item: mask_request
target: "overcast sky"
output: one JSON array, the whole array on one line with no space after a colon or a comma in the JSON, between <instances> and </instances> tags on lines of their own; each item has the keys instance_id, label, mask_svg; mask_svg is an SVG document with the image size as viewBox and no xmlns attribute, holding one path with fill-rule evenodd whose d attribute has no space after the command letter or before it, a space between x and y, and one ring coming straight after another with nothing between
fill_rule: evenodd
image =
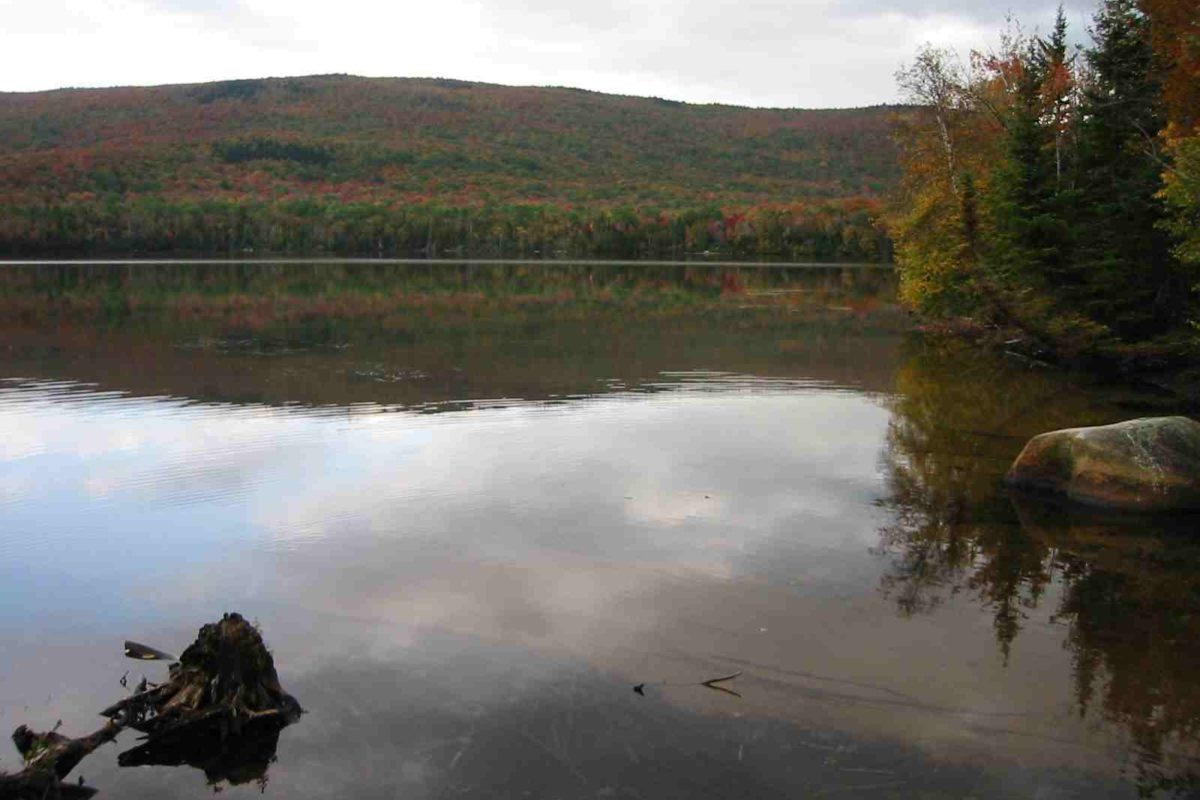
<instances>
[{"instance_id":1,"label":"overcast sky","mask_svg":"<svg viewBox=\"0 0 1200 800\"><path fill-rule=\"evenodd\" d=\"M322 0L0 0L0 91L28 91L73 86L143 85L336 72L372 76L437 76L517 85L557 85L691 101L786 107L838 107L896 101L893 73L924 41L955 47L963 53L993 44L1010 9L1028 29L1046 30L1052 23L1056 0L1014 0L1006 5L977 0L570 0ZM1080 37L1095 3L1066 0L1068 18Z\"/></svg>"}]
</instances>

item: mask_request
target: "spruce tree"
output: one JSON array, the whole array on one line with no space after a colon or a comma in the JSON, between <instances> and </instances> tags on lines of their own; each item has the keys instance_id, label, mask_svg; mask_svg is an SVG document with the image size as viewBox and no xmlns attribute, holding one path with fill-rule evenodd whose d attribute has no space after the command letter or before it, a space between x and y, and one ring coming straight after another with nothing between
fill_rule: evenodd
<instances>
[{"instance_id":1,"label":"spruce tree","mask_svg":"<svg viewBox=\"0 0 1200 800\"><path fill-rule=\"evenodd\" d=\"M1007 99L999 114L1005 130L1005 159L996 168L990 200L993 236L989 261L1011 289L1027 294L1030 289L1039 297L1053 301L1067 277L1071 251L1067 210L1063 207L1064 131L1068 115L1065 105L1072 86L1066 46L1066 19L1060 7L1054 31L1049 40L1035 37L1027 41L1016 41L1003 58Z\"/></svg>"},{"instance_id":2,"label":"spruce tree","mask_svg":"<svg viewBox=\"0 0 1200 800\"><path fill-rule=\"evenodd\" d=\"M1048 122L1052 127L1054 138L1055 184L1056 193L1072 185L1069 179L1071 153L1069 149L1069 135L1076 121L1073 113L1077 92L1075 55L1068 55L1068 27L1064 7L1060 4L1057 10L1055 23L1050 39L1038 41L1039 50L1038 55L1044 76L1043 92L1047 103Z\"/></svg>"},{"instance_id":3,"label":"spruce tree","mask_svg":"<svg viewBox=\"0 0 1200 800\"><path fill-rule=\"evenodd\" d=\"M1165 213L1157 194L1161 187L1158 135L1163 125L1162 92L1146 19L1133 0L1106 0L1095 18L1092 47L1086 53L1093 77L1085 90L1081 111L1079 138L1079 183L1076 197L1078 252L1075 278L1081 289L1074 298L1080 311L1128 338L1141 338L1165 329L1175 318L1186 293L1181 291L1177 265L1171 260L1168 241L1159 227Z\"/></svg>"}]
</instances>

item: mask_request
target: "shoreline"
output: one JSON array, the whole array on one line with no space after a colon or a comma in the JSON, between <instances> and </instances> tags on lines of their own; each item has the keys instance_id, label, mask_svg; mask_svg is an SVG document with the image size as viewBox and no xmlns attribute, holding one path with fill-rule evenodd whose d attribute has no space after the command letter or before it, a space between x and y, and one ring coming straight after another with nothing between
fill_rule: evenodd
<instances>
[{"instance_id":1,"label":"shoreline","mask_svg":"<svg viewBox=\"0 0 1200 800\"><path fill-rule=\"evenodd\" d=\"M1106 382L1146 388L1170 394L1187 409L1200 409L1200 355L1192 345L1180 339L1178 333L1143 342L1101 345L1076 353L1069 353L1037 340L1025 331L980 323L974 320L960 318L946 321L916 322L915 331L933 341L958 341L986 350L1022 360L1032 368L1050 368L1089 375Z\"/></svg>"}]
</instances>

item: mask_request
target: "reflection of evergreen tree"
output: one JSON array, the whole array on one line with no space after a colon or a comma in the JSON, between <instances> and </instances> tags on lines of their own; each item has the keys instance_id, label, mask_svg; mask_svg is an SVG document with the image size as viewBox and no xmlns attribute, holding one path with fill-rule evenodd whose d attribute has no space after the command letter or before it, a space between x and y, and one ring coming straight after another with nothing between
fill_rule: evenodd
<instances>
[{"instance_id":1,"label":"reflection of evergreen tree","mask_svg":"<svg viewBox=\"0 0 1200 800\"><path fill-rule=\"evenodd\" d=\"M978 358L977 352L940 350L917 352L900 370L889 433L888 481L890 494L884 505L894 511L894 522L883 531L882 549L896 556L884 585L904 614L923 613L932 609L948 594L968 592L994 611L994 624L1005 656L1019 629L1024 608L1036 605L1048 579L1043 564L1046 554L1021 533L1006 497L995 489L1022 440L1018 432L1028 427L1027 417L1045 412L1045 400L1061 391L1053 377L1008 362Z\"/></svg>"},{"instance_id":2,"label":"reflection of evergreen tree","mask_svg":"<svg viewBox=\"0 0 1200 800\"><path fill-rule=\"evenodd\" d=\"M1200 686L1195 665L1200 664L1200 547L1190 540L1191 531L1167 531L1155 537L1130 524L1130 529L1108 522L1093 524L1056 513L1051 518L1052 527L1034 530L1055 552L1054 568L1060 575L1065 590L1056 617L1068 624L1067 643L1073 655L1077 700L1081 715L1098 699L1105 717L1127 730L1137 751L1139 776L1143 784L1175 789L1196 788L1193 777L1200 759Z\"/></svg>"},{"instance_id":3,"label":"reflection of evergreen tree","mask_svg":"<svg viewBox=\"0 0 1200 800\"><path fill-rule=\"evenodd\" d=\"M1194 538L1195 520L1125 520L1009 498L1002 485L1002 474L1027 437L1038 430L1104 422L1085 393L1052 372L1028 370L1012 362L963 351L924 349L914 352L898 373L885 461L889 493L882 505L891 511L891 522L881 532L880 551L892 559L882 587L904 615L930 613L948 596L962 593L990 611L998 644L1006 660L1026 612L1042 602L1052 581L1062 588L1054 619L1066 626L1066 644L1072 655L1076 701L1081 716L1094 709L1128 733L1135 755L1139 788L1147 793L1160 790L1182 795L1196 790L1200 763L1200 545Z\"/></svg>"}]
</instances>

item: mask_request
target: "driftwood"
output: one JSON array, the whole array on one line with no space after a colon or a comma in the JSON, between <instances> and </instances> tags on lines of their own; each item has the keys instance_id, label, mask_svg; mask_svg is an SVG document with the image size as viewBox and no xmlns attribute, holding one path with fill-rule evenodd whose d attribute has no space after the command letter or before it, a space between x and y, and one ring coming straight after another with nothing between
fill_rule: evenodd
<instances>
[{"instance_id":1,"label":"driftwood","mask_svg":"<svg viewBox=\"0 0 1200 800\"><path fill-rule=\"evenodd\" d=\"M154 686L143 680L134 694L100 712L110 720L103 728L88 736L73 740L54 731L39 734L22 725L13 733L13 740L26 765L22 771L12 775L0 774L0 800L71 800L93 796L97 790L64 780L83 758L128 726L146 734L141 745L120 754L117 761L123 766L188 764L203 769L210 782L244 783L250 780L266 781L266 767L273 760L279 732L303 713L297 701L281 688L272 658L257 629L237 613L229 613L219 621L202 627L195 642L169 668L168 681ZM133 643L126 643L126 655L145 660L160 659L168 654Z\"/></svg>"},{"instance_id":2,"label":"driftwood","mask_svg":"<svg viewBox=\"0 0 1200 800\"><path fill-rule=\"evenodd\" d=\"M44 733L36 733L24 725L19 726L12 735L12 739L24 763L24 769L15 775L0 775L0 798L6 800L33 800L87 798L93 796L97 791L80 783L68 784L63 781L80 761L101 745L114 739L121 729L121 724L112 721L87 737L71 738L58 733L57 729Z\"/></svg>"}]
</instances>

